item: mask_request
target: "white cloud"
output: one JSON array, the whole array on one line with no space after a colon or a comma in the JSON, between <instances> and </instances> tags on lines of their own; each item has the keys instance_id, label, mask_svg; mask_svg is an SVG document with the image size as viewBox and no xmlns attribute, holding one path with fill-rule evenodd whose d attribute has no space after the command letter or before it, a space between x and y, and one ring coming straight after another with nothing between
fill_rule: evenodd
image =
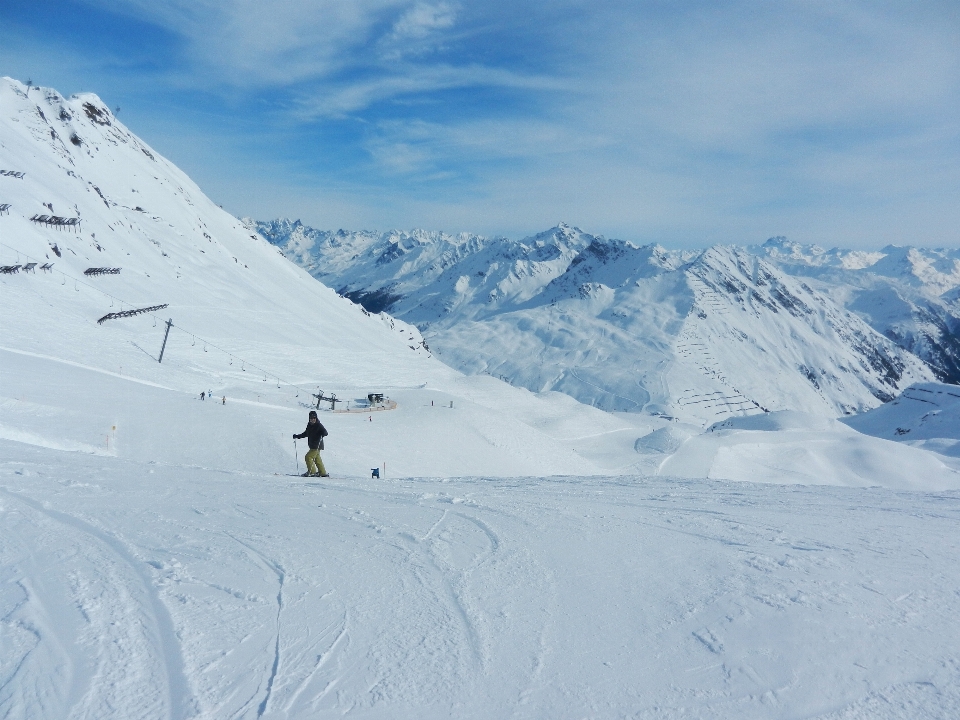
<instances>
[{"instance_id":1,"label":"white cloud","mask_svg":"<svg viewBox=\"0 0 960 720\"><path fill-rule=\"evenodd\" d=\"M906 4L882 0L743 0L721 3L487 1L457 4L443 0L166 0L86 0L157 22L184 39L191 78L255 98L264 86L275 86L299 128L346 126L345 117L366 130L346 140L360 144L372 160L368 187L338 188L338 207L360 208L374 186L378 199L368 209L379 224L423 224L411 215L419 209L426 218L449 218L462 229L515 232L564 218L602 232L640 239L658 233L687 237L822 233L821 241L860 226L865 243L885 228L903 228L905 217L933 242L957 244L955 197L960 178L960 8L954 0ZM460 196L447 187L417 188L413 178L457 177ZM449 99L465 88L478 91L468 112ZM484 218L477 227L462 226L471 218ZM351 167L351 176L361 184L362 171Z\"/></svg>"},{"instance_id":2,"label":"white cloud","mask_svg":"<svg viewBox=\"0 0 960 720\"><path fill-rule=\"evenodd\" d=\"M199 65L200 74L207 73L211 80L248 88L277 83L288 85L300 81L325 77L357 61L358 52L376 40L377 29L386 17L402 13L414 3L409 0L165 0L86 0L116 12L120 11L156 23L186 40L188 56Z\"/></svg>"},{"instance_id":3,"label":"white cloud","mask_svg":"<svg viewBox=\"0 0 960 720\"><path fill-rule=\"evenodd\" d=\"M413 39L418 40L428 37L437 31L451 28L454 24L456 13L454 8L448 3L429 4L418 1L414 6L407 10L394 25L389 39L395 42Z\"/></svg>"},{"instance_id":4,"label":"white cloud","mask_svg":"<svg viewBox=\"0 0 960 720\"><path fill-rule=\"evenodd\" d=\"M455 66L444 64L424 65L401 63L393 66L390 70L372 79L318 87L297 101L297 115L304 120L321 117L339 117L362 110L385 100L452 89L488 87L519 90L542 91L556 91L570 88L570 82L558 78L517 73L510 70L476 65Z\"/></svg>"}]
</instances>

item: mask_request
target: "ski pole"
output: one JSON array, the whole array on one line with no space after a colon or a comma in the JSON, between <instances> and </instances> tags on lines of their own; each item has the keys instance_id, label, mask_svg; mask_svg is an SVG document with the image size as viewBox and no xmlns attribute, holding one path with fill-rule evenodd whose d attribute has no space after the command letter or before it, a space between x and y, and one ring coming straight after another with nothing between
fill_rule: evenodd
<instances>
[{"instance_id":1,"label":"ski pole","mask_svg":"<svg viewBox=\"0 0 960 720\"><path fill-rule=\"evenodd\" d=\"M297 447L296 439L294 439L295 453L296 466L297 470L297 474L299 475L299 459Z\"/></svg>"}]
</instances>

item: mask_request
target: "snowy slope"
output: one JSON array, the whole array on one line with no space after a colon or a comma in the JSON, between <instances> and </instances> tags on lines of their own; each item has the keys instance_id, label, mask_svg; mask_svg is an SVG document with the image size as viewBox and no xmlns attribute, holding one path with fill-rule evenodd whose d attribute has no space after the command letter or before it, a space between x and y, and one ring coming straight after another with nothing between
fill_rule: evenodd
<instances>
[{"instance_id":1,"label":"snowy slope","mask_svg":"<svg viewBox=\"0 0 960 720\"><path fill-rule=\"evenodd\" d=\"M484 473L499 475L564 472L594 473L635 463L631 438L625 438L617 460L583 442L579 449L600 461L588 460L570 448L564 421L537 423L526 418L580 417L582 424L622 429L633 425L581 406L564 407L491 380L467 379L431 357L416 329L396 319L371 314L318 283L205 197L192 181L127 130L93 94L65 99L57 93L6 79L0 82L0 168L25 175L0 175L0 202L11 205L0 221L0 265L53 264L52 272L22 270L0 277L2 338L0 345L47 369L33 377L36 386L5 381L1 392L6 412L21 412L24 405L9 402L41 392L39 387L64 374L39 360L72 363L90 371L77 382L107 384L107 405L123 395L126 378L155 384L191 400L204 390L231 403L250 402L271 406L279 413L270 421L230 430L248 450L231 457L231 467L291 468L294 460L290 433L303 429L304 405L318 389L356 404L370 391L387 392L400 409L376 415L331 415L331 429L365 420L380 430L367 433L360 446L330 443L344 458L331 467L349 474L368 475L371 467L388 462L390 472L409 474ZM152 430L140 420L145 408L133 406L98 410L97 426L88 428L77 418L45 428L44 417L61 411L39 407L16 423L0 418L0 436L74 448L98 446L104 431L118 425L124 453L161 452L166 442L175 443L183 458L183 438L173 429ZM430 450L444 436L461 441L465 450L457 461ZM404 434L401 428L432 405L429 434ZM97 323L105 314L165 304L169 307L155 313ZM30 220L39 214L81 219L70 229ZM168 317L174 320L162 364L157 362ZM90 267L120 268L118 274L85 276ZM189 462L198 463L210 439L203 439ZM525 412L503 413L500 405L525 407ZM57 380L54 394L74 391ZM7 356L8 368L22 368L19 360Z\"/></svg>"},{"instance_id":2,"label":"snowy slope","mask_svg":"<svg viewBox=\"0 0 960 720\"><path fill-rule=\"evenodd\" d=\"M702 437L723 439L710 462L709 478L723 477L725 451L746 452L733 465L752 469L751 484L661 477L674 456L695 460L700 427L635 413L608 414L558 393L535 394L483 375L464 377L430 356L411 325L363 310L320 284L212 203L186 177L123 127L94 96L71 97L0 81L0 168L25 175L0 175L0 265L54 262L53 270L0 275L0 716L17 720L311 718L623 718L693 717L950 718L960 713L957 536L959 478L932 452L864 435L815 416L765 415L734 419ZM562 278L594 240L569 230L531 243L502 277L504 307L524 312L549 288L560 306L573 287ZM323 455L332 478L299 478L290 434L303 428L307 396L319 386L358 407L367 391L383 390L399 405L390 411L321 414L331 433ZM687 302L709 313L701 286L736 277L736 254L678 265L649 248L631 271L653 299L688 291ZM885 465L872 481L892 488L782 486L811 480L801 472L812 457L821 463L818 481L863 486L863 461ZM825 328L835 320L795 283L772 274L778 289L812 307ZM676 321L664 303L634 300L651 327ZM37 213L82 219L77 233L30 221ZM106 313L164 303L163 312L96 323ZM795 317L767 283L759 297L776 305L784 333ZM156 361L167 317L174 321L162 364ZM607 291L597 287L582 301L600 308ZM119 274L85 276L88 267L120 267ZM227 402L200 401L202 389ZM619 268L604 268L611 289Z\"/></svg>"},{"instance_id":3,"label":"snowy slope","mask_svg":"<svg viewBox=\"0 0 960 720\"><path fill-rule=\"evenodd\" d=\"M865 430L860 420L900 402L918 386L912 386L898 399L870 412L849 419L852 430L836 420L790 411L773 412L768 414L731 418L711 426L707 432L688 438L664 459L657 472L666 476L741 481L753 481L760 476L776 482L810 485L839 484L854 487L881 486L909 490L924 489L955 490L958 486L960 463L924 450L943 451L941 445L929 448L897 447Z\"/></svg>"},{"instance_id":4,"label":"snowy slope","mask_svg":"<svg viewBox=\"0 0 960 720\"><path fill-rule=\"evenodd\" d=\"M951 718L960 713L957 535L958 495L669 479L425 479L311 482L31 448L0 440L0 454L18 457L0 464L0 710L8 718L96 720L361 717L397 720L439 718L808 718L856 720Z\"/></svg>"},{"instance_id":5,"label":"snowy slope","mask_svg":"<svg viewBox=\"0 0 960 720\"><path fill-rule=\"evenodd\" d=\"M923 383L909 387L895 400L871 411L851 418L845 418L843 422L861 433L924 448L946 455L960 457L960 390L957 386L937 383Z\"/></svg>"},{"instance_id":6,"label":"snowy slope","mask_svg":"<svg viewBox=\"0 0 960 720\"><path fill-rule=\"evenodd\" d=\"M791 275L803 278L819 290L862 317L876 330L927 362L939 380L955 384L960 383L960 308L954 300L960 289L960 250L933 249L889 246L872 253L835 249L828 251L814 245L802 245L777 236L752 250Z\"/></svg>"},{"instance_id":7,"label":"snowy slope","mask_svg":"<svg viewBox=\"0 0 960 720\"><path fill-rule=\"evenodd\" d=\"M470 373L487 373L535 391L558 390L607 410L644 411L708 425L722 417L788 408L830 417L863 411L891 398L911 382L933 379L930 369L830 298L742 248L715 247L700 253L667 251L656 245L642 247L591 235L564 225L519 242L429 233L323 233L291 222L251 223L290 257L339 291L375 309L383 308L420 329L430 347L452 366Z\"/></svg>"}]
</instances>

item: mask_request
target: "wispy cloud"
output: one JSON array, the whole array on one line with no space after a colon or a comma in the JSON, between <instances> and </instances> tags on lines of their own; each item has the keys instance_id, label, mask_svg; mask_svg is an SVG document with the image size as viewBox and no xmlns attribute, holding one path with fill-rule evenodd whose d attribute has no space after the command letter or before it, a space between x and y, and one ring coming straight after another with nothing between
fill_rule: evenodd
<instances>
[{"instance_id":1,"label":"wispy cloud","mask_svg":"<svg viewBox=\"0 0 960 720\"><path fill-rule=\"evenodd\" d=\"M445 2L433 3L418 2L403 13L393 25L391 32L384 37L381 44L386 48L385 56L389 58L402 56L410 52L420 54L430 47L423 44L437 36L443 31L451 29L455 25L456 13L455 6Z\"/></svg>"},{"instance_id":2,"label":"wispy cloud","mask_svg":"<svg viewBox=\"0 0 960 720\"><path fill-rule=\"evenodd\" d=\"M472 88L491 88L532 91L550 91L573 90L571 83L560 78L522 74L510 70L477 65L455 66L440 64L430 65L400 64L369 79L333 82L316 87L296 101L297 116L304 120L322 117L340 117L366 109L378 103L399 98L423 97L441 91Z\"/></svg>"},{"instance_id":3,"label":"wispy cloud","mask_svg":"<svg viewBox=\"0 0 960 720\"><path fill-rule=\"evenodd\" d=\"M393 225L483 219L473 230L523 233L563 217L603 233L641 239L671 239L804 233L819 241L872 242L879 228L901 228L906 216L930 242L960 244L955 228L960 159L960 9L954 0L906 4L890 0L745 0L666 3L659 0L490 0L480 3L437 0L73 0L93 7L162 29L166 39L150 63L118 64L127 47L92 50L77 36L88 90L100 79L142 89L172 128L208 112L206 132L221 133L226 124L237 128L235 167L245 153L272 153L268 166L288 169L274 180L288 190L293 177L303 182L306 196L324 186L353 217L366 205L376 222ZM263 214L266 191L240 193L231 178L226 191L255 201ZM849 236L858 222L863 229L858 241ZM345 224L317 217L319 224Z\"/></svg>"},{"instance_id":4,"label":"wispy cloud","mask_svg":"<svg viewBox=\"0 0 960 720\"><path fill-rule=\"evenodd\" d=\"M201 69L212 75L211 80L246 87L255 87L265 84L292 84L329 75L356 61L358 50L367 47L392 26L391 17L401 17L412 4L409 0L165 0L86 0L90 3L152 21L182 37L186 44L185 51Z\"/></svg>"}]
</instances>

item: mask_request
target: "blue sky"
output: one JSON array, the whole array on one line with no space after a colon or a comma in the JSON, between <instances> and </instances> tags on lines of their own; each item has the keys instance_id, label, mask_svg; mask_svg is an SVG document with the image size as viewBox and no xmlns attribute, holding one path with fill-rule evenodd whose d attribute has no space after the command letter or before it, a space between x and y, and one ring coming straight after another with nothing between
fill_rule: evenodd
<instances>
[{"instance_id":1,"label":"blue sky","mask_svg":"<svg viewBox=\"0 0 960 720\"><path fill-rule=\"evenodd\" d=\"M72 93L84 90L98 93L131 129L190 174L212 198L237 215L268 219L285 215L325 229L425 228L523 237L563 221L597 234L676 247L759 242L774 234L827 246L878 247L889 243L960 247L960 2L815 1L633 2L379 0L0 0L0 73Z\"/></svg>"}]
</instances>

